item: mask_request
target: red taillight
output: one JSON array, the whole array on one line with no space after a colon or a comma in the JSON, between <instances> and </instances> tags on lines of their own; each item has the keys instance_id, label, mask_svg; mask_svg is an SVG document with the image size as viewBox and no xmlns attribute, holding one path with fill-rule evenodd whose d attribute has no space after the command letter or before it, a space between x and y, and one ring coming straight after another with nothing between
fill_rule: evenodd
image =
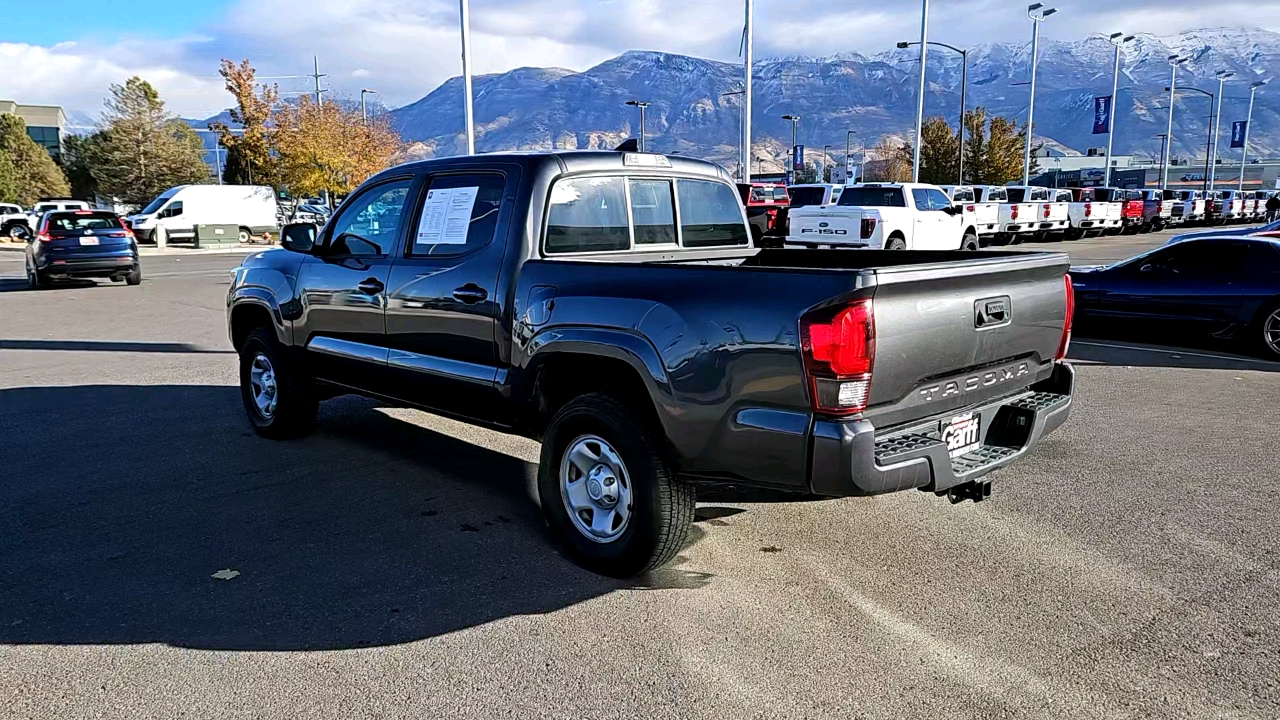
<instances>
[{"instance_id":1,"label":"red taillight","mask_svg":"<svg viewBox=\"0 0 1280 720\"><path fill-rule=\"evenodd\" d=\"M1091 203L1084 203L1084 217L1091 217Z\"/></svg>"},{"instance_id":2,"label":"red taillight","mask_svg":"<svg viewBox=\"0 0 1280 720\"><path fill-rule=\"evenodd\" d=\"M1019 209L1017 205L1013 205L1011 208L1011 219L1015 220L1018 219L1019 213Z\"/></svg>"},{"instance_id":3,"label":"red taillight","mask_svg":"<svg viewBox=\"0 0 1280 720\"><path fill-rule=\"evenodd\" d=\"M124 231L125 236L131 239L136 239L134 234L130 227L127 225L123 219L118 218L119 223Z\"/></svg>"},{"instance_id":4,"label":"red taillight","mask_svg":"<svg viewBox=\"0 0 1280 720\"><path fill-rule=\"evenodd\" d=\"M1065 297L1066 301L1065 308L1065 315L1060 343L1059 347L1055 356L1055 360L1063 360L1067 353L1070 341L1075 302L1074 295L1074 291L1070 275L1064 275Z\"/></svg>"},{"instance_id":5,"label":"red taillight","mask_svg":"<svg viewBox=\"0 0 1280 720\"><path fill-rule=\"evenodd\" d=\"M36 234L36 240L43 242L49 242L54 239L48 234L42 231Z\"/></svg>"},{"instance_id":6,"label":"red taillight","mask_svg":"<svg viewBox=\"0 0 1280 720\"><path fill-rule=\"evenodd\" d=\"M971 213L975 213L977 208L973 205L966 205L965 207L965 211Z\"/></svg>"},{"instance_id":7,"label":"red taillight","mask_svg":"<svg viewBox=\"0 0 1280 720\"><path fill-rule=\"evenodd\" d=\"M1046 203L1042 207L1043 214L1043 218L1047 219L1050 217L1051 205Z\"/></svg>"},{"instance_id":8,"label":"red taillight","mask_svg":"<svg viewBox=\"0 0 1280 720\"><path fill-rule=\"evenodd\" d=\"M864 217L861 219L860 232L861 239L868 239L872 237L877 224L877 218Z\"/></svg>"},{"instance_id":9,"label":"red taillight","mask_svg":"<svg viewBox=\"0 0 1280 720\"><path fill-rule=\"evenodd\" d=\"M802 352L814 410L825 414L846 415L860 412L866 407L874 359L874 322L872 301L867 299L845 306L818 310L804 316L800 323Z\"/></svg>"}]
</instances>

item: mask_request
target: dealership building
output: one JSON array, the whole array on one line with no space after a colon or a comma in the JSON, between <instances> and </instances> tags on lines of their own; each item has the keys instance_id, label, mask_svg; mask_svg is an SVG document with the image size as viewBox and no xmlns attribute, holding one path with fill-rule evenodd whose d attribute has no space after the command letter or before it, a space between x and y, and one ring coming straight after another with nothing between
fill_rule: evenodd
<instances>
[{"instance_id":1,"label":"dealership building","mask_svg":"<svg viewBox=\"0 0 1280 720\"><path fill-rule=\"evenodd\" d=\"M9 100L0 100L0 114L13 114L23 119L26 125L27 135L56 159L60 157L62 150L61 138L68 122L60 106L22 104Z\"/></svg>"}]
</instances>

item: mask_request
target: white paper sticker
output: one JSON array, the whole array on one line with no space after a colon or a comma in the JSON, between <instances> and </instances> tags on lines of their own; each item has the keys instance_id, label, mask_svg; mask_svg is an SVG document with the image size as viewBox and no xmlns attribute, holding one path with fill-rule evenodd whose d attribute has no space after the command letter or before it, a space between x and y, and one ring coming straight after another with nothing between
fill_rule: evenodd
<instances>
[{"instance_id":1,"label":"white paper sticker","mask_svg":"<svg viewBox=\"0 0 1280 720\"><path fill-rule=\"evenodd\" d=\"M422 245L447 244L465 244L474 206L478 193L478 186L428 190L416 237L415 244Z\"/></svg>"}]
</instances>

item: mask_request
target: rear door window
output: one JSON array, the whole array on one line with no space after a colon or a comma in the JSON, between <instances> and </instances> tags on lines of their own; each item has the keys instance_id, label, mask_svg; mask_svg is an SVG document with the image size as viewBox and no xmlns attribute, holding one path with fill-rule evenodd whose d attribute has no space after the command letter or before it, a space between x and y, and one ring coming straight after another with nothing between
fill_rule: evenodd
<instances>
[{"instance_id":1,"label":"rear door window","mask_svg":"<svg viewBox=\"0 0 1280 720\"><path fill-rule=\"evenodd\" d=\"M735 193L729 186L719 182L678 178L677 185L682 240L683 247L706 247L747 245L749 241L740 204Z\"/></svg>"},{"instance_id":2,"label":"rear door window","mask_svg":"<svg viewBox=\"0 0 1280 720\"><path fill-rule=\"evenodd\" d=\"M915 209L919 211L927 211L932 209L930 205L930 198L927 190L920 188L916 188L911 191Z\"/></svg>"},{"instance_id":3,"label":"rear door window","mask_svg":"<svg viewBox=\"0 0 1280 720\"><path fill-rule=\"evenodd\" d=\"M618 251L630 249L630 229L627 214L624 180L620 177L563 178L556 182L551 191L545 245L547 253L564 253ZM736 196L732 199L737 206Z\"/></svg>"},{"instance_id":4,"label":"rear door window","mask_svg":"<svg viewBox=\"0 0 1280 720\"><path fill-rule=\"evenodd\" d=\"M408 252L409 257L459 255L487 245L495 237L505 180L501 174L473 174L441 175L433 177L423 197L414 234Z\"/></svg>"}]
</instances>

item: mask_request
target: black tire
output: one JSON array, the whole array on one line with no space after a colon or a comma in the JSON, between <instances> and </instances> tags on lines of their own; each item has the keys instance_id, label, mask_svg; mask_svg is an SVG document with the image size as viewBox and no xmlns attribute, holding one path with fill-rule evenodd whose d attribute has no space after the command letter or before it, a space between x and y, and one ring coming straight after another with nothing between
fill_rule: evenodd
<instances>
[{"instance_id":1,"label":"black tire","mask_svg":"<svg viewBox=\"0 0 1280 720\"><path fill-rule=\"evenodd\" d=\"M897 251L906 250L906 244L904 238L895 235L890 237L884 249Z\"/></svg>"},{"instance_id":2,"label":"black tire","mask_svg":"<svg viewBox=\"0 0 1280 720\"><path fill-rule=\"evenodd\" d=\"M49 285L49 281L46 275L28 264L26 268L28 283L30 288L35 290L46 289Z\"/></svg>"},{"instance_id":3,"label":"black tire","mask_svg":"<svg viewBox=\"0 0 1280 720\"><path fill-rule=\"evenodd\" d=\"M976 234L972 233L966 233L962 239L961 250L968 251L977 251L980 246L979 240Z\"/></svg>"},{"instance_id":4,"label":"black tire","mask_svg":"<svg viewBox=\"0 0 1280 720\"><path fill-rule=\"evenodd\" d=\"M554 415L543 440L538 482L542 509L549 526L569 555L583 567L601 575L624 578L643 574L672 560L684 544L694 515L695 492L693 487L677 478L655 438L655 434L623 404L606 394L594 393L571 400ZM594 436L607 442L623 461L630 488L631 503L629 519L617 537L608 541L594 541L577 527L570 517L565 494L561 488L561 469L566 453L587 436Z\"/></svg>"},{"instance_id":5,"label":"black tire","mask_svg":"<svg viewBox=\"0 0 1280 720\"><path fill-rule=\"evenodd\" d=\"M1268 343L1267 334L1270 322L1272 331L1280 329L1280 302L1273 302L1261 311L1248 329L1249 337L1250 351L1263 358L1274 361L1280 361L1280 339L1274 339L1272 343Z\"/></svg>"},{"instance_id":6,"label":"black tire","mask_svg":"<svg viewBox=\"0 0 1280 720\"><path fill-rule=\"evenodd\" d=\"M131 286L139 286L142 280L142 272L141 272L140 263L135 265L132 271L123 277L127 284ZM114 276L112 279L115 280Z\"/></svg>"},{"instance_id":7,"label":"black tire","mask_svg":"<svg viewBox=\"0 0 1280 720\"><path fill-rule=\"evenodd\" d=\"M304 436L313 430L318 412L318 405L311 381L283 351L271 328L262 327L251 331L240 350L240 381L242 398L249 421L258 435L272 439L289 439ZM275 407L269 412L259 410L254 393L252 377L255 360L260 356L265 358L271 371L276 397Z\"/></svg>"}]
</instances>

